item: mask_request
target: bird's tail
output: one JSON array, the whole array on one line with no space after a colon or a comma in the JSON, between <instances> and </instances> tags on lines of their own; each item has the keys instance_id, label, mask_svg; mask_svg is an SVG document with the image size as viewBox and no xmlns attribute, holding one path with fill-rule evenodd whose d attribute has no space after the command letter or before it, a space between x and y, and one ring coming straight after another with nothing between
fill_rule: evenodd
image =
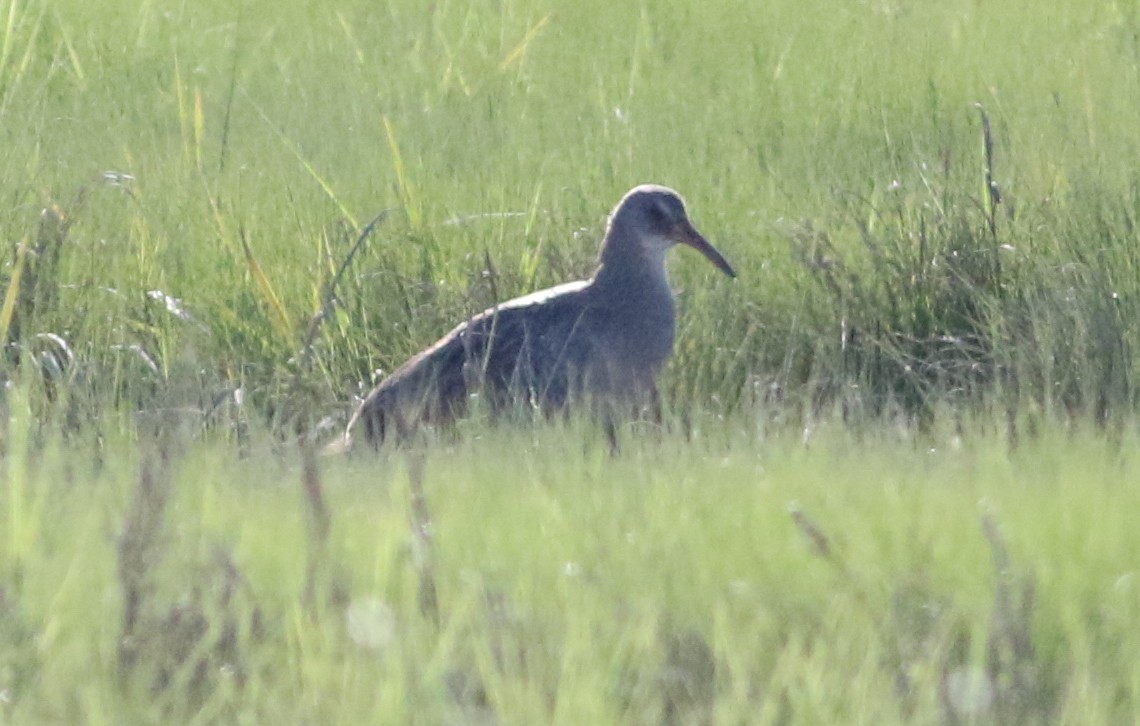
<instances>
[{"instance_id":1,"label":"bird's tail","mask_svg":"<svg viewBox=\"0 0 1140 726\"><path fill-rule=\"evenodd\" d=\"M461 341L449 339L418 356L375 387L360 405L349 424L343 441L332 442L329 447L335 454L352 448L353 434L364 443L377 448L386 440L405 441L413 437L421 425L448 424L466 403L467 385L465 378L466 351Z\"/></svg>"}]
</instances>

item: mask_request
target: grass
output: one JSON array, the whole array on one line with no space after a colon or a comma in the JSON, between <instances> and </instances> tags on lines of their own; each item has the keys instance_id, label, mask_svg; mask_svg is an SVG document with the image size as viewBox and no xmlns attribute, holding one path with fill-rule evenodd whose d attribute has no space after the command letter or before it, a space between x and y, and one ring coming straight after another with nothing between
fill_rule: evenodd
<instances>
[{"instance_id":1,"label":"grass","mask_svg":"<svg viewBox=\"0 0 1140 726\"><path fill-rule=\"evenodd\" d=\"M391 368L462 316L507 296L587 273L606 210L630 185L648 178L672 184L689 196L695 220L752 276L733 286L692 258L674 264L686 307L684 344L668 383L682 401L720 398L732 407L757 380L831 399L852 380L874 388L876 410L898 397L912 410L924 402L946 370L974 366L1052 410L1057 387L1071 410L1092 411L1101 396L1132 406L1129 318L1134 317L1133 175L1126 161L1135 142L1122 101L1130 86L1128 17L1105 7L1089 13L1053 8L1049 25L1009 22L1008 10L957 6L913 12L888 3L832 13L783 8L627 11L599 7L567 8L521 4L422 11L392 3L384 13L351 4L326 13L288 7L268 16L255 6L163 14L156 8L38 12L37 6L12 3L4 102L21 109L3 171L13 199L1 224L12 241L42 239L38 210L54 202L65 224L58 305L37 306L37 330L60 334L104 379L133 390L141 352L155 365L160 390L195 368L212 397L241 386L260 415L278 416L286 368L333 272L366 221L383 208L394 210L337 290L341 304L320 345L315 378L326 413L341 406L346 386ZM987 209L979 101L992 119L993 175L1004 196L998 209ZM176 299L199 324L169 314L148 289ZM97 30L113 24L132 40L102 44ZM839 49L827 40L842 30L861 42ZM907 356L932 359L922 371L905 370ZM1111 368L1093 380L1081 373L1097 365ZM1036 329L1069 329L1055 339ZM73 310L108 311L76 319Z\"/></svg>"},{"instance_id":2,"label":"grass","mask_svg":"<svg viewBox=\"0 0 1140 726\"><path fill-rule=\"evenodd\" d=\"M415 465L400 456L334 462L322 468L332 533L323 546L308 536L295 462L264 454L241 461L204 444L148 469L153 482L171 478L163 512L140 516L131 501L142 489L135 461L108 462L96 473L68 479L68 458L55 452L29 474L28 561L5 594L8 718L15 722L162 719L328 721L496 718L511 722L642 722L660 720L670 709L678 721L910 722L965 721L1115 723L1135 718L1134 550L1134 441L1111 445L1096 433L1049 434L1015 453L992 439L908 448L891 436L861 438L829 426L806 448L779 435L763 443L738 430L730 440L646 441L614 461L582 431L500 432L450 448L433 448L421 474L435 540L423 552L408 528ZM136 560L143 599L129 641L133 658L122 664L124 604L115 568ZM424 576L438 589L439 626L420 607ZM147 529L147 555L132 559L123 552ZM583 444L570 462L549 455L569 441ZM501 450L517 451L518 465L503 471ZM320 560L315 591L306 582L314 556Z\"/></svg>"},{"instance_id":3,"label":"grass","mask_svg":"<svg viewBox=\"0 0 1140 726\"><path fill-rule=\"evenodd\" d=\"M638 4L535 2L177 5L0 0L0 234L9 246L0 309L5 416L0 504L0 720L18 723L174 721L392 722L1125 722L1138 720L1134 497L1138 272L1135 102L1138 15L1119 3L941 2ZM503 298L589 273L607 209L632 185L648 180L673 185L688 197L693 220L741 272L735 284L684 251L671 260L682 312L677 351L664 379L673 431L629 430L615 460L581 421L530 432L464 422L459 437L369 459L314 461L295 433L343 423L354 395L465 316Z\"/></svg>"}]
</instances>

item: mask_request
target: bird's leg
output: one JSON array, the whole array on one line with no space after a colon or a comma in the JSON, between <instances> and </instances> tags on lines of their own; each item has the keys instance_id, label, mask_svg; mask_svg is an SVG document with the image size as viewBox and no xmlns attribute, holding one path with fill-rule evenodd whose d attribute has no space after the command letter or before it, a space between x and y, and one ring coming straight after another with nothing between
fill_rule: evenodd
<instances>
[{"instance_id":1,"label":"bird's leg","mask_svg":"<svg viewBox=\"0 0 1140 726\"><path fill-rule=\"evenodd\" d=\"M686 442L691 442L693 427L691 413L689 406L684 406L681 411L678 424L679 424L681 434Z\"/></svg>"},{"instance_id":2,"label":"bird's leg","mask_svg":"<svg viewBox=\"0 0 1140 726\"><path fill-rule=\"evenodd\" d=\"M651 380L648 387L648 401L642 409L642 413L651 425L652 435L657 443L661 443L669 432L671 427L665 420L663 401L659 390L655 382Z\"/></svg>"},{"instance_id":3,"label":"bird's leg","mask_svg":"<svg viewBox=\"0 0 1140 726\"><path fill-rule=\"evenodd\" d=\"M397 441L402 444L410 441L417 432L418 428L410 423L404 411L396 409L393 413Z\"/></svg>"},{"instance_id":4,"label":"bird's leg","mask_svg":"<svg viewBox=\"0 0 1140 726\"><path fill-rule=\"evenodd\" d=\"M591 401L591 411L593 419L601 425L611 456L617 456L620 452L620 445L617 434L619 415L629 416L629 408L618 405L614 401L595 397Z\"/></svg>"},{"instance_id":5,"label":"bird's leg","mask_svg":"<svg viewBox=\"0 0 1140 726\"><path fill-rule=\"evenodd\" d=\"M603 417L602 423L603 427L609 447L609 453L613 458L620 454L620 445L617 436L617 426L612 411L607 411Z\"/></svg>"},{"instance_id":6,"label":"bird's leg","mask_svg":"<svg viewBox=\"0 0 1140 726\"><path fill-rule=\"evenodd\" d=\"M651 382L649 388L649 416L650 420L658 429L662 429L664 421L663 406L660 392L655 382Z\"/></svg>"}]
</instances>

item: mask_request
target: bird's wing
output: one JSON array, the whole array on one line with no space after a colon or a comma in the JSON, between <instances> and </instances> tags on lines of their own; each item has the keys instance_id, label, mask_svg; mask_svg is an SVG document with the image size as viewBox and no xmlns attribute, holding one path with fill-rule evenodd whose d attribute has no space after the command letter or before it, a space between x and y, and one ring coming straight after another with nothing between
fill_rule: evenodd
<instances>
[{"instance_id":1,"label":"bird's wing","mask_svg":"<svg viewBox=\"0 0 1140 726\"><path fill-rule=\"evenodd\" d=\"M593 336L589 334L597 314L591 307L585 283L570 283L508 302L487 311L473 320L462 334L467 340L467 349L476 354L468 360L481 377L483 387L498 398L498 402L521 397L529 403L550 407L563 405L595 357Z\"/></svg>"},{"instance_id":2,"label":"bird's wing","mask_svg":"<svg viewBox=\"0 0 1140 726\"><path fill-rule=\"evenodd\" d=\"M399 367L368 394L349 423L349 431L363 425L365 437L376 444L391 433L405 433L422 421L447 420L461 412L473 387L487 391L493 406L504 406L520 395L543 405L562 405L573 386L575 372L585 370L592 355L589 335L583 335L589 310L586 280L558 286L504 302L471 318Z\"/></svg>"}]
</instances>

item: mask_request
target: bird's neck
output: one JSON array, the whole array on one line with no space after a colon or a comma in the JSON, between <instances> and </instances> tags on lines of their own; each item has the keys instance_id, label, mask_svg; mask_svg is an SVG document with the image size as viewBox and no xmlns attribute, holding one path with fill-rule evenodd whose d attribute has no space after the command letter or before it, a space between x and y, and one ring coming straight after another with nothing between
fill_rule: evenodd
<instances>
[{"instance_id":1,"label":"bird's neck","mask_svg":"<svg viewBox=\"0 0 1140 726\"><path fill-rule=\"evenodd\" d=\"M638 370L656 371L672 351L675 334L675 310L673 296L666 274L664 246L634 244L607 244L603 246L600 263L591 285L593 304L609 312L603 319L608 320L609 333L614 339L610 353L617 359ZM630 238L616 240L620 243L633 242Z\"/></svg>"},{"instance_id":2,"label":"bird's neck","mask_svg":"<svg viewBox=\"0 0 1140 726\"><path fill-rule=\"evenodd\" d=\"M602 247L599 259L599 266L594 276L594 286L601 292L612 292L625 297L629 295L672 298L665 266L665 246L641 245L631 237L622 237L619 230L611 229Z\"/></svg>"}]
</instances>

